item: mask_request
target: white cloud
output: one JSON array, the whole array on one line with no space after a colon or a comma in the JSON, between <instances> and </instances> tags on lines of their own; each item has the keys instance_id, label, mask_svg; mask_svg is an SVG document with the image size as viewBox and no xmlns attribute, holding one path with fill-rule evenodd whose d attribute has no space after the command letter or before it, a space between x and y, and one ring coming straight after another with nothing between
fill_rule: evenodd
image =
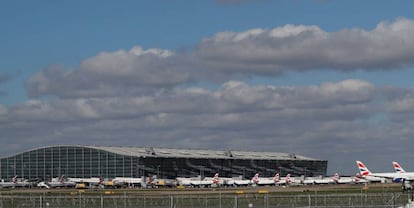
<instances>
[{"instance_id":1,"label":"white cloud","mask_svg":"<svg viewBox=\"0 0 414 208\"><path fill-rule=\"evenodd\" d=\"M199 147L225 149L239 149L294 152L329 160L333 162L353 164L353 160L363 156L368 152L373 154L384 145L391 149L390 154L409 151L409 142L414 134L413 116L410 112L414 105L412 101L412 90L408 89L378 87L364 80L351 79L338 82L326 82L319 85L293 86L252 85L236 80L225 82L216 91L196 87L179 89L146 95L61 99L56 98L48 101L30 100L20 105L9 107L2 107L0 118L0 139L7 139L15 149L6 149L2 154L17 152L35 147L39 144L84 144L189 147ZM364 146L365 152L361 152L355 145ZM344 153L347 159L343 161Z\"/></svg>"},{"instance_id":2,"label":"white cloud","mask_svg":"<svg viewBox=\"0 0 414 208\"><path fill-rule=\"evenodd\" d=\"M113 52L104 52L83 61L77 69L65 70L52 65L36 74L28 80L26 85L30 96L34 97L46 95L75 98L80 97L98 97L111 96L119 94L132 95L151 93L160 89L170 89L183 84L200 81L226 81L241 75L276 75L289 71L303 71L319 69L348 71L361 69L370 71L402 68L414 65L414 20L400 18L392 22L381 22L371 31L360 29L346 29L336 32L326 32L316 26L291 25L270 29L253 29L242 32L221 32L200 42L194 50L180 53L158 48L146 49L136 46L128 51L120 50Z\"/></svg>"},{"instance_id":3,"label":"white cloud","mask_svg":"<svg viewBox=\"0 0 414 208\"><path fill-rule=\"evenodd\" d=\"M403 95L403 97L395 98L397 99L387 100L389 101L387 104L387 110L394 113L399 114L413 114L414 116L414 91L408 93Z\"/></svg>"},{"instance_id":4,"label":"white cloud","mask_svg":"<svg viewBox=\"0 0 414 208\"><path fill-rule=\"evenodd\" d=\"M80 65L78 69L70 70L65 70L58 66L51 66L39 72L29 79L26 83L29 96L35 97L45 95L50 95L69 98L80 97L102 97L122 94L126 95L143 94L152 92L161 88L169 88L189 81L189 73L181 69L178 58L170 51L158 49L152 49L144 50L139 47L134 47L129 51L120 50L113 52L103 52L94 57L84 60Z\"/></svg>"},{"instance_id":5,"label":"white cloud","mask_svg":"<svg viewBox=\"0 0 414 208\"><path fill-rule=\"evenodd\" d=\"M346 29L336 32L326 32L316 26L290 25L272 29L254 29L239 33L233 32L219 33L211 38L206 39L200 43L196 52L198 58L212 70L217 71L231 73L262 74L276 74L286 71L300 71L318 69L343 70L354 70L358 69L375 70L394 69L413 65L414 39L414 21L401 18L391 22L380 22L376 28L370 31L359 29Z\"/></svg>"},{"instance_id":6,"label":"white cloud","mask_svg":"<svg viewBox=\"0 0 414 208\"><path fill-rule=\"evenodd\" d=\"M208 144L206 140L199 140L210 136L226 140L226 135L231 135L235 138L244 138L244 144L249 141L253 144L256 138L266 141L271 138L290 138L296 141L301 140L303 144L308 144L315 136L325 137L333 132L318 132L310 138L303 134L309 134L309 129L313 129L332 121L340 121L351 126L353 122L362 120L366 122L375 114L378 107L373 104L377 100L375 87L369 83L359 80L346 80L342 82L303 87L251 86L243 82L231 81L225 83L216 91L194 88L178 90L167 93L149 96L66 99L56 99L48 102L32 101L10 109L8 113L9 121L5 126L23 123L31 128L35 124L39 129L46 128L58 133L60 139L79 136L79 140L74 139L70 141L89 142L87 138L105 134L105 138L124 136L122 142L128 144L131 137L135 136L133 141L140 141L147 140L147 134L155 139L157 135L165 139L162 143L166 145L181 141L186 138L192 138L195 144ZM111 127L99 127L103 122ZM49 127L51 121L56 127ZM338 90L329 92L330 88ZM112 144L109 140L106 144Z\"/></svg>"}]
</instances>

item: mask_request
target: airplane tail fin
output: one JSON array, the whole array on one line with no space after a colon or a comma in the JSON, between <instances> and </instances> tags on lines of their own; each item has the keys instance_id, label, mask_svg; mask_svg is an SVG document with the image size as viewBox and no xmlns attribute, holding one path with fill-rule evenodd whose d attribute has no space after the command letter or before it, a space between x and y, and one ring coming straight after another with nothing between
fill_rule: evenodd
<instances>
[{"instance_id":1,"label":"airplane tail fin","mask_svg":"<svg viewBox=\"0 0 414 208\"><path fill-rule=\"evenodd\" d=\"M276 173L273 179L274 182L277 183L280 181L280 174L278 173Z\"/></svg>"},{"instance_id":2,"label":"airplane tail fin","mask_svg":"<svg viewBox=\"0 0 414 208\"><path fill-rule=\"evenodd\" d=\"M359 182L361 180L361 176L360 173L356 173L354 177L354 181L357 182Z\"/></svg>"},{"instance_id":3,"label":"airplane tail fin","mask_svg":"<svg viewBox=\"0 0 414 208\"><path fill-rule=\"evenodd\" d=\"M338 183L340 177L338 173L335 173L333 177L332 176L332 180L336 183Z\"/></svg>"},{"instance_id":4,"label":"airplane tail fin","mask_svg":"<svg viewBox=\"0 0 414 208\"><path fill-rule=\"evenodd\" d=\"M104 178L101 176L100 175L98 185L100 185L104 183Z\"/></svg>"},{"instance_id":5,"label":"airplane tail fin","mask_svg":"<svg viewBox=\"0 0 414 208\"><path fill-rule=\"evenodd\" d=\"M62 175L59 179L60 184L61 183L64 183L64 175Z\"/></svg>"},{"instance_id":6,"label":"airplane tail fin","mask_svg":"<svg viewBox=\"0 0 414 208\"><path fill-rule=\"evenodd\" d=\"M213 183L215 184L219 183L219 173L216 173L213 178Z\"/></svg>"},{"instance_id":7,"label":"airplane tail fin","mask_svg":"<svg viewBox=\"0 0 414 208\"><path fill-rule=\"evenodd\" d=\"M359 169L361 176L366 176L371 174L371 173L367 167L360 161L356 161L358 169Z\"/></svg>"},{"instance_id":8,"label":"airplane tail fin","mask_svg":"<svg viewBox=\"0 0 414 208\"><path fill-rule=\"evenodd\" d=\"M291 179L290 174L287 174L285 178L285 182L287 186L288 185L290 184L292 180Z\"/></svg>"},{"instance_id":9,"label":"airplane tail fin","mask_svg":"<svg viewBox=\"0 0 414 208\"><path fill-rule=\"evenodd\" d=\"M253 182L257 184L259 182L258 177L259 179L259 173L256 173L252 179Z\"/></svg>"},{"instance_id":10,"label":"airplane tail fin","mask_svg":"<svg viewBox=\"0 0 414 208\"><path fill-rule=\"evenodd\" d=\"M393 162L393 166L397 174L398 173L405 173L405 170L400 166L398 162L393 161L392 164Z\"/></svg>"},{"instance_id":11,"label":"airplane tail fin","mask_svg":"<svg viewBox=\"0 0 414 208\"><path fill-rule=\"evenodd\" d=\"M12 183L17 183L17 175L12 178Z\"/></svg>"}]
</instances>

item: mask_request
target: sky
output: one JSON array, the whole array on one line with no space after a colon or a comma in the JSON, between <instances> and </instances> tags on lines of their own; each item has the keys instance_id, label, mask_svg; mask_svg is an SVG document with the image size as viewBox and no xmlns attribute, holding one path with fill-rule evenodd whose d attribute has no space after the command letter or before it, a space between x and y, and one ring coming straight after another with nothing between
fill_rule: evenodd
<instances>
[{"instance_id":1,"label":"sky","mask_svg":"<svg viewBox=\"0 0 414 208\"><path fill-rule=\"evenodd\" d=\"M36 148L54 145L84 145L158 147L227 150L262 151L293 153L328 161L328 174L354 175L357 171L355 160L361 160L374 172L393 171L391 161L398 161L407 171L414 171L413 139L414 135L414 15L414 2L409 0L390 1L364 0L237 0L163 1L159 0L127 1L11 1L0 1L0 142L0 158Z\"/></svg>"}]
</instances>

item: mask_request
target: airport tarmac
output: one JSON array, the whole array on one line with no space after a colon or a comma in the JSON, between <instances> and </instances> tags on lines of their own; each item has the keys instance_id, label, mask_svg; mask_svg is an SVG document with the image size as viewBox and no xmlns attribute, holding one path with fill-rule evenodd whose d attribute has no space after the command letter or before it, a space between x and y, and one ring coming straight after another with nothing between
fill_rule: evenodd
<instances>
[{"instance_id":1,"label":"airport tarmac","mask_svg":"<svg viewBox=\"0 0 414 208\"><path fill-rule=\"evenodd\" d=\"M366 185L360 184L336 184L318 185L296 186L270 186L248 187L224 188L164 188L142 189L69 189L63 188L51 189L29 188L5 189L0 189L0 194L19 194L32 193L63 194L67 193L78 194L100 194L104 193L113 194L126 194L159 195L202 194L218 194L216 193L228 194L263 193L288 193L319 192L350 192L361 193L362 191L367 192L401 192L401 184L397 183L390 183L388 184L370 184Z\"/></svg>"}]
</instances>

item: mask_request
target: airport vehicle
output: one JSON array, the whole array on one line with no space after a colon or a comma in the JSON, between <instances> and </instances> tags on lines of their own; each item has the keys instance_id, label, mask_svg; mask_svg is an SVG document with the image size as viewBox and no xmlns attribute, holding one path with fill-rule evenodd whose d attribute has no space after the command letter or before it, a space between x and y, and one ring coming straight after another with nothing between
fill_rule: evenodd
<instances>
[{"instance_id":1,"label":"airport vehicle","mask_svg":"<svg viewBox=\"0 0 414 208\"><path fill-rule=\"evenodd\" d=\"M177 185L177 184L176 180L172 179L158 179L155 183L154 181L154 186L152 186L156 188L161 187L170 187L170 188L178 186Z\"/></svg>"},{"instance_id":2,"label":"airport vehicle","mask_svg":"<svg viewBox=\"0 0 414 208\"><path fill-rule=\"evenodd\" d=\"M105 179L102 177L94 177L90 178L70 178L70 180L76 183L76 188L116 188L121 187L125 184L117 178L112 180Z\"/></svg>"}]
</instances>

